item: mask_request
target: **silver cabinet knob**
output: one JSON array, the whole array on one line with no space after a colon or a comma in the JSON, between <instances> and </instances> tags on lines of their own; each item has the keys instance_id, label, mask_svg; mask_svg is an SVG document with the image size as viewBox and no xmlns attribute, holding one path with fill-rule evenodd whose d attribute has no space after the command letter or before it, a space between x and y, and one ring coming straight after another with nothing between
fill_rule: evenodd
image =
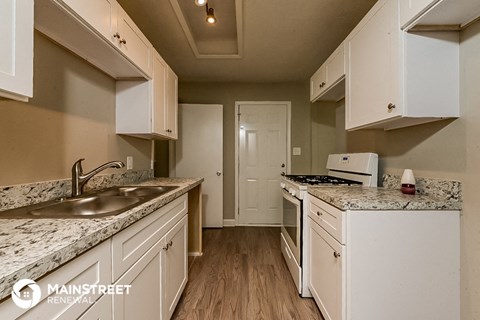
<instances>
[{"instance_id":1,"label":"silver cabinet knob","mask_svg":"<svg viewBox=\"0 0 480 320\"><path fill-rule=\"evenodd\" d=\"M112 36L115 38L120 39L120 36L118 32L117 32Z\"/></svg>"},{"instance_id":2,"label":"silver cabinet knob","mask_svg":"<svg viewBox=\"0 0 480 320\"><path fill-rule=\"evenodd\" d=\"M391 103L389 103L387 107L388 110L390 111L396 107L395 104Z\"/></svg>"},{"instance_id":3,"label":"silver cabinet knob","mask_svg":"<svg viewBox=\"0 0 480 320\"><path fill-rule=\"evenodd\" d=\"M335 258L338 258L342 255L338 252L334 251L333 255L334 255Z\"/></svg>"},{"instance_id":4,"label":"silver cabinet knob","mask_svg":"<svg viewBox=\"0 0 480 320\"><path fill-rule=\"evenodd\" d=\"M219 171L217 171L216 174L217 176L221 176L222 173Z\"/></svg>"},{"instance_id":5,"label":"silver cabinet knob","mask_svg":"<svg viewBox=\"0 0 480 320\"><path fill-rule=\"evenodd\" d=\"M119 41L121 44L126 44L127 43L125 39L123 39Z\"/></svg>"},{"instance_id":6,"label":"silver cabinet knob","mask_svg":"<svg viewBox=\"0 0 480 320\"><path fill-rule=\"evenodd\" d=\"M323 213L319 211L315 212L317 213L317 216L322 216L323 214Z\"/></svg>"},{"instance_id":7,"label":"silver cabinet knob","mask_svg":"<svg viewBox=\"0 0 480 320\"><path fill-rule=\"evenodd\" d=\"M324 82L323 82L318 86L321 88L323 88L324 87L326 83Z\"/></svg>"},{"instance_id":8,"label":"silver cabinet knob","mask_svg":"<svg viewBox=\"0 0 480 320\"><path fill-rule=\"evenodd\" d=\"M167 247L172 247L173 245L173 241L169 241L167 245L169 246Z\"/></svg>"},{"instance_id":9,"label":"silver cabinet knob","mask_svg":"<svg viewBox=\"0 0 480 320\"><path fill-rule=\"evenodd\" d=\"M285 168L285 164L283 162L281 165L282 168Z\"/></svg>"}]
</instances>

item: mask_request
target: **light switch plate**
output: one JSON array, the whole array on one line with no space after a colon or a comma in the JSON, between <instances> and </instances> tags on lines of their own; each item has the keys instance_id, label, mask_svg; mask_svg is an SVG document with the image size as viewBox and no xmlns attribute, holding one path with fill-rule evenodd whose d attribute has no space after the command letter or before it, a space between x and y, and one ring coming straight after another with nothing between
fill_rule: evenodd
<instances>
[{"instance_id":1,"label":"light switch plate","mask_svg":"<svg viewBox=\"0 0 480 320\"><path fill-rule=\"evenodd\" d=\"M294 156L299 155L301 155L301 148L299 147L293 147L293 154Z\"/></svg>"}]
</instances>

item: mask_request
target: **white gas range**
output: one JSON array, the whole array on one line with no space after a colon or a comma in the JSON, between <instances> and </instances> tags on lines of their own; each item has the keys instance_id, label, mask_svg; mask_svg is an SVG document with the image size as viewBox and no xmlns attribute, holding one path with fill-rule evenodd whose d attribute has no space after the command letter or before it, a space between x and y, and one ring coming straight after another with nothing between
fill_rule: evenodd
<instances>
[{"instance_id":1,"label":"white gas range","mask_svg":"<svg viewBox=\"0 0 480 320\"><path fill-rule=\"evenodd\" d=\"M281 183L283 198L283 215L281 231L281 242L282 252L291 273L300 295L304 297L311 297L306 281L309 275L304 253L308 247L308 242L302 230L308 216L304 211L303 200L307 192L308 186L349 185L360 185L373 187L377 187L378 169L378 155L374 153L353 153L351 154L332 154L328 156L327 165L328 175L289 175L285 176Z\"/></svg>"}]
</instances>

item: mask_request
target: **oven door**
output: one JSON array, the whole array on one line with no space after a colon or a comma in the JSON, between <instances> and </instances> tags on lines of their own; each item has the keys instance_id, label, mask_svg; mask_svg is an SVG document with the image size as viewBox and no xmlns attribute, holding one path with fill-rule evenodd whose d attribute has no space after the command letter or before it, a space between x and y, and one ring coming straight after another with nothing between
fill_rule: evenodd
<instances>
[{"instance_id":1,"label":"oven door","mask_svg":"<svg viewBox=\"0 0 480 320\"><path fill-rule=\"evenodd\" d=\"M302 201L292 196L284 189L282 189L283 197L283 217L282 222L281 231L299 266L301 266L300 251L301 253L301 225L302 205Z\"/></svg>"}]
</instances>

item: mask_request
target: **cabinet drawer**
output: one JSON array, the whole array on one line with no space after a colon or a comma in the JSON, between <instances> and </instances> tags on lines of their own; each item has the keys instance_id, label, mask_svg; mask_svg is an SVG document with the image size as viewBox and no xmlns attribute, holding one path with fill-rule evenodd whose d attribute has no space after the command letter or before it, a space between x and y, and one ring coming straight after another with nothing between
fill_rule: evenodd
<instances>
[{"instance_id":1,"label":"cabinet drawer","mask_svg":"<svg viewBox=\"0 0 480 320\"><path fill-rule=\"evenodd\" d=\"M344 218L345 212L342 211L336 208L313 196L309 195L310 203L308 211L308 215L338 241L343 244L345 244L345 231L344 233L345 220Z\"/></svg>"},{"instance_id":2,"label":"cabinet drawer","mask_svg":"<svg viewBox=\"0 0 480 320\"><path fill-rule=\"evenodd\" d=\"M281 233L281 250L294 281L297 288L299 288L299 285L301 281L301 269L293 254L288 246L286 241L283 235Z\"/></svg>"},{"instance_id":3,"label":"cabinet drawer","mask_svg":"<svg viewBox=\"0 0 480 320\"><path fill-rule=\"evenodd\" d=\"M137 261L177 223L188 212L188 202L187 193L135 223L121 232L115 235L112 239L112 276L114 282L128 269Z\"/></svg>"}]
</instances>

